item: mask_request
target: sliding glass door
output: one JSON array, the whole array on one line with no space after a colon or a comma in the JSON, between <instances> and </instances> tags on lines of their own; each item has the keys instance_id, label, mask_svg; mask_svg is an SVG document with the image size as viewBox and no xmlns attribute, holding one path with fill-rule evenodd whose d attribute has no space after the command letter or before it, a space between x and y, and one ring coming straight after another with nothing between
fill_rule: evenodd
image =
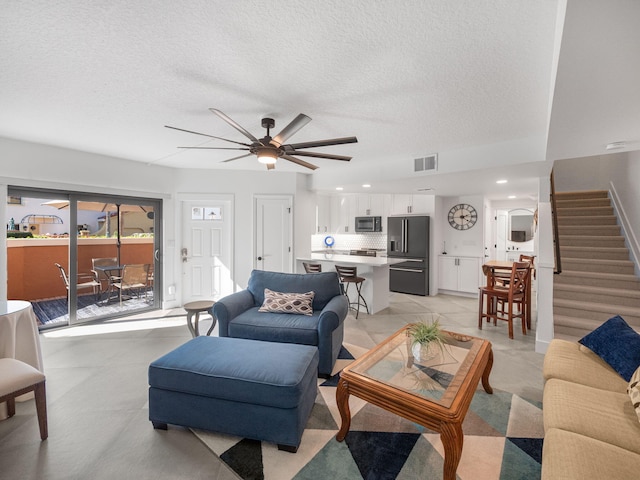
<instances>
[{"instance_id":1,"label":"sliding glass door","mask_svg":"<svg viewBox=\"0 0 640 480\"><path fill-rule=\"evenodd\" d=\"M18 232L24 233L18 242L8 239L9 273L9 291L19 293L18 297L32 302L42 328L81 323L97 319L113 318L137 312L159 308L161 301L160 249L161 201L157 199L18 188L10 187L8 195L21 201L14 206L8 205L8 218L13 218Z\"/></svg>"}]
</instances>

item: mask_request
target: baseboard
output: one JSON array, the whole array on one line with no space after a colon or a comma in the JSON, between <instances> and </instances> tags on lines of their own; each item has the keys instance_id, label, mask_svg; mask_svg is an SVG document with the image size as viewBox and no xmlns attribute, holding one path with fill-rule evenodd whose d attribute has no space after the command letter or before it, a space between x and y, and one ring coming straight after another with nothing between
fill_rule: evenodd
<instances>
[{"instance_id":1,"label":"baseboard","mask_svg":"<svg viewBox=\"0 0 640 480\"><path fill-rule=\"evenodd\" d=\"M617 217L619 219L621 228L625 239L625 243L629 250L635 267L636 276L640 276L640 245L632 228L618 194L612 182L610 182L610 194L611 202Z\"/></svg>"}]
</instances>

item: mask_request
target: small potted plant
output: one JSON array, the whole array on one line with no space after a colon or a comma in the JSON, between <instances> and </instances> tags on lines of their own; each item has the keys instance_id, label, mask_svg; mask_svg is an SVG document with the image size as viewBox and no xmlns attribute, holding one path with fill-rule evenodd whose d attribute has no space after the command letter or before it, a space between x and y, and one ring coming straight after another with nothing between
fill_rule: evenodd
<instances>
[{"instance_id":1,"label":"small potted plant","mask_svg":"<svg viewBox=\"0 0 640 480\"><path fill-rule=\"evenodd\" d=\"M446 341L446 337L442 330L438 319L431 322L419 322L408 325L407 334L411 340L411 351L414 357L418 360L426 360L435 357L439 352L443 352Z\"/></svg>"}]
</instances>

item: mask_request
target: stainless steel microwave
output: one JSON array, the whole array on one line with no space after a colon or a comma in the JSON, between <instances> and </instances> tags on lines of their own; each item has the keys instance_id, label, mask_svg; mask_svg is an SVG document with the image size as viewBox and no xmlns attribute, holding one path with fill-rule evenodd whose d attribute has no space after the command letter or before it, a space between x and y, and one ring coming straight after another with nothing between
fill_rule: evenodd
<instances>
[{"instance_id":1,"label":"stainless steel microwave","mask_svg":"<svg viewBox=\"0 0 640 480\"><path fill-rule=\"evenodd\" d=\"M355 232L382 232L382 217L378 216L368 216L366 217L356 217L355 222Z\"/></svg>"}]
</instances>

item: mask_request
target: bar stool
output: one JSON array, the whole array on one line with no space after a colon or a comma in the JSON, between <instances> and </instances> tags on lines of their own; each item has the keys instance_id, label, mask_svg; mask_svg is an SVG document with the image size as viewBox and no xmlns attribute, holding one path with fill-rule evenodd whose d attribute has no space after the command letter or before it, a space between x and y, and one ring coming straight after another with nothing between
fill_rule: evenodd
<instances>
[{"instance_id":1,"label":"bar stool","mask_svg":"<svg viewBox=\"0 0 640 480\"><path fill-rule=\"evenodd\" d=\"M335 265L335 267L343 287L344 295L348 297L348 289L350 284L355 283L358 297L356 302L350 302L349 304L351 309L356 310L356 319L358 318L359 310L361 305L365 307L367 314L369 314L368 306L364 298L361 293L362 284L366 279L357 275L357 267ZM356 305L355 309L352 305Z\"/></svg>"},{"instance_id":2,"label":"bar stool","mask_svg":"<svg viewBox=\"0 0 640 480\"><path fill-rule=\"evenodd\" d=\"M321 264L313 264L305 262L303 262L303 265L306 273L318 273L322 271L322 269Z\"/></svg>"}]
</instances>

